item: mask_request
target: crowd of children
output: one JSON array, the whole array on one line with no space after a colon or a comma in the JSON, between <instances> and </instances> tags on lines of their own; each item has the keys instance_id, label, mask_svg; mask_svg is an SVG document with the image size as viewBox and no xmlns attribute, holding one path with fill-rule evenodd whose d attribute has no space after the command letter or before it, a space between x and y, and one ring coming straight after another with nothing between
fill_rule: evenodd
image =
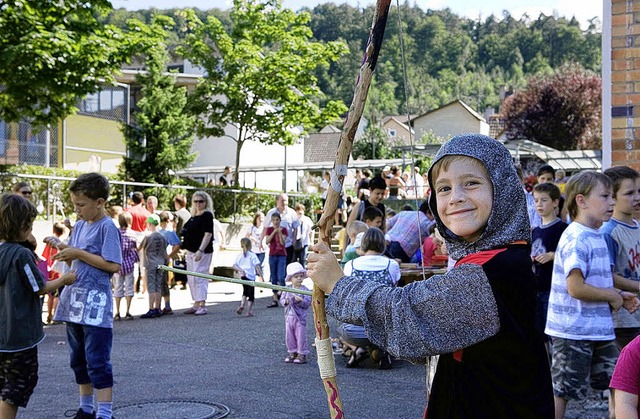
<instances>
[{"instance_id":1,"label":"crowd of children","mask_svg":"<svg viewBox=\"0 0 640 419\"><path fill-rule=\"evenodd\" d=\"M625 418L637 416L640 385L640 272L640 174L629 167L613 167L601 173L583 170L557 186L554 169L546 165L537 171L538 183L527 196L506 148L494 140L477 134L454 137L440 149L427 175L432 193L419 212L435 218L418 228L418 249L403 247L402 261L419 259L427 267L448 259L449 270L401 289L395 286L400 278L400 263L385 255L390 240L386 230L389 213L383 202L389 183L379 175L367 180L368 190L353 207L342 234L344 245L340 265L326 245L312 245L311 223L302 205L289 210L286 195L278 195L276 207L267 214L256 213L232 268L245 282L236 314L254 317L255 289L251 281L264 280L263 264L267 251L271 284L290 288L274 290L269 307L283 307L287 364L308 363L307 321L311 299L303 282L308 276L327 294L327 312L339 322L338 337L348 368L358 367L369 356L378 362L379 369L391 369L393 357L424 363L429 356L440 355L426 414L430 417L563 417L569 401L585 399L589 390L612 391L609 403L611 417ZM132 208L105 216L110 184L104 176L93 172L76 178L69 189L78 220L67 236L65 226L55 223L43 257L49 269L45 277L28 245L36 209L22 193L0 195L0 263L4 265L0 286L18 296L1 302L7 309L0 312L0 356L2 383L0 417L13 418L27 403L37 383L37 345L44 338L40 295L48 294L48 322L65 322L72 370L80 393L76 418L111 418L113 377L110 360L114 321L133 319L131 308L136 276L142 278L149 300L143 319L172 314L168 273L157 268L183 256L190 271L210 268L215 230L209 195L200 191L193 195L191 218L159 210L157 200L148 200L146 210L140 193L132 194ZM184 313L206 314L206 279L188 277L195 305ZM127 305L121 316L122 298Z\"/></svg>"}]
</instances>

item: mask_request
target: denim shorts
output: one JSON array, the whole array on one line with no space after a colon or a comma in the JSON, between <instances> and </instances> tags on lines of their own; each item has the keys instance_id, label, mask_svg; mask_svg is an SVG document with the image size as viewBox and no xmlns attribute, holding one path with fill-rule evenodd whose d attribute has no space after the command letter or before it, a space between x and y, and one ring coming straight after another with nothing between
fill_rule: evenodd
<instances>
[{"instance_id":1,"label":"denim shorts","mask_svg":"<svg viewBox=\"0 0 640 419\"><path fill-rule=\"evenodd\" d=\"M0 353L0 399L11 405L22 407L26 407L30 397L38 381L38 354L37 347L22 351L7 353Z\"/></svg>"},{"instance_id":2,"label":"denim shorts","mask_svg":"<svg viewBox=\"0 0 640 419\"><path fill-rule=\"evenodd\" d=\"M70 353L70 365L74 373L77 384L91 384L93 388L100 389L113 387L113 381L112 366L110 360L113 336L113 329L82 325L74 323L67 323L67 334Z\"/></svg>"},{"instance_id":3,"label":"denim shorts","mask_svg":"<svg viewBox=\"0 0 640 419\"><path fill-rule=\"evenodd\" d=\"M589 384L595 390L604 391L608 388L619 353L615 341L581 341L552 337L552 363L551 370L554 396L570 400L580 400L586 398Z\"/></svg>"}]
</instances>

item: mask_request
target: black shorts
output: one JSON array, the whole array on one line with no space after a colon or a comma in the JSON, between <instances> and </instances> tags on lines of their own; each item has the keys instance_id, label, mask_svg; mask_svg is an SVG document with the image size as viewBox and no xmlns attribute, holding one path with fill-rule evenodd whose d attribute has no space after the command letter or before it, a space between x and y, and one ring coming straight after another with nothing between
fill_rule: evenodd
<instances>
[{"instance_id":1,"label":"black shorts","mask_svg":"<svg viewBox=\"0 0 640 419\"><path fill-rule=\"evenodd\" d=\"M254 302L255 298L255 287L243 284L242 283L243 289L243 297L247 297L248 301ZM241 279L245 280L249 280L244 276Z\"/></svg>"},{"instance_id":2,"label":"black shorts","mask_svg":"<svg viewBox=\"0 0 640 419\"><path fill-rule=\"evenodd\" d=\"M25 408L29 400L38 381L38 358L37 347L22 351L8 353L4 352L0 353L0 382L1 386L0 395L1 400L9 404Z\"/></svg>"}]
</instances>

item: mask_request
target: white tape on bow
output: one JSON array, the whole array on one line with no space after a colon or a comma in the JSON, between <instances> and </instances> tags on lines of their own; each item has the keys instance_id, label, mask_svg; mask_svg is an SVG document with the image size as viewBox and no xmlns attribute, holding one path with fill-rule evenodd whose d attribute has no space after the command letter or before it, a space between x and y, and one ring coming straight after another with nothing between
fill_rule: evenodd
<instances>
[{"instance_id":1,"label":"white tape on bow","mask_svg":"<svg viewBox=\"0 0 640 419\"><path fill-rule=\"evenodd\" d=\"M342 190L342 185L339 180L339 176L343 176L343 177L347 175L348 169L347 165L336 165L335 169L331 173L331 185L332 189L340 194Z\"/></svg>"}]
</instances>

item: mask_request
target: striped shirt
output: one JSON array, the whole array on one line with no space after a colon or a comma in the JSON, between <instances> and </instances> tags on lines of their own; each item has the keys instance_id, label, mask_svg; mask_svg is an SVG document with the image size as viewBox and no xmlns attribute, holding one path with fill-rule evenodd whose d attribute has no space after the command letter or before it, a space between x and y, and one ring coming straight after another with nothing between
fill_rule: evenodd
<instances>
[{"instance_id":1,"label":"striped shirt","mask_svg":"<svg viewBox=\"0 0 640 419\"><path fill-rule=\"evenodd\" d=\"M592 229L577 222L572 222L561 236L555 255L554 265L545 333L550 336L559 337L564 339L605 341L615 339L611 309L607 301L583 301L570 296L567 287L567 278L572 269L580 269L585 279L585 283L598 288L613 288L613 279L607 245L602 235L598 230Z\"/></svg>"}]
</instances>

